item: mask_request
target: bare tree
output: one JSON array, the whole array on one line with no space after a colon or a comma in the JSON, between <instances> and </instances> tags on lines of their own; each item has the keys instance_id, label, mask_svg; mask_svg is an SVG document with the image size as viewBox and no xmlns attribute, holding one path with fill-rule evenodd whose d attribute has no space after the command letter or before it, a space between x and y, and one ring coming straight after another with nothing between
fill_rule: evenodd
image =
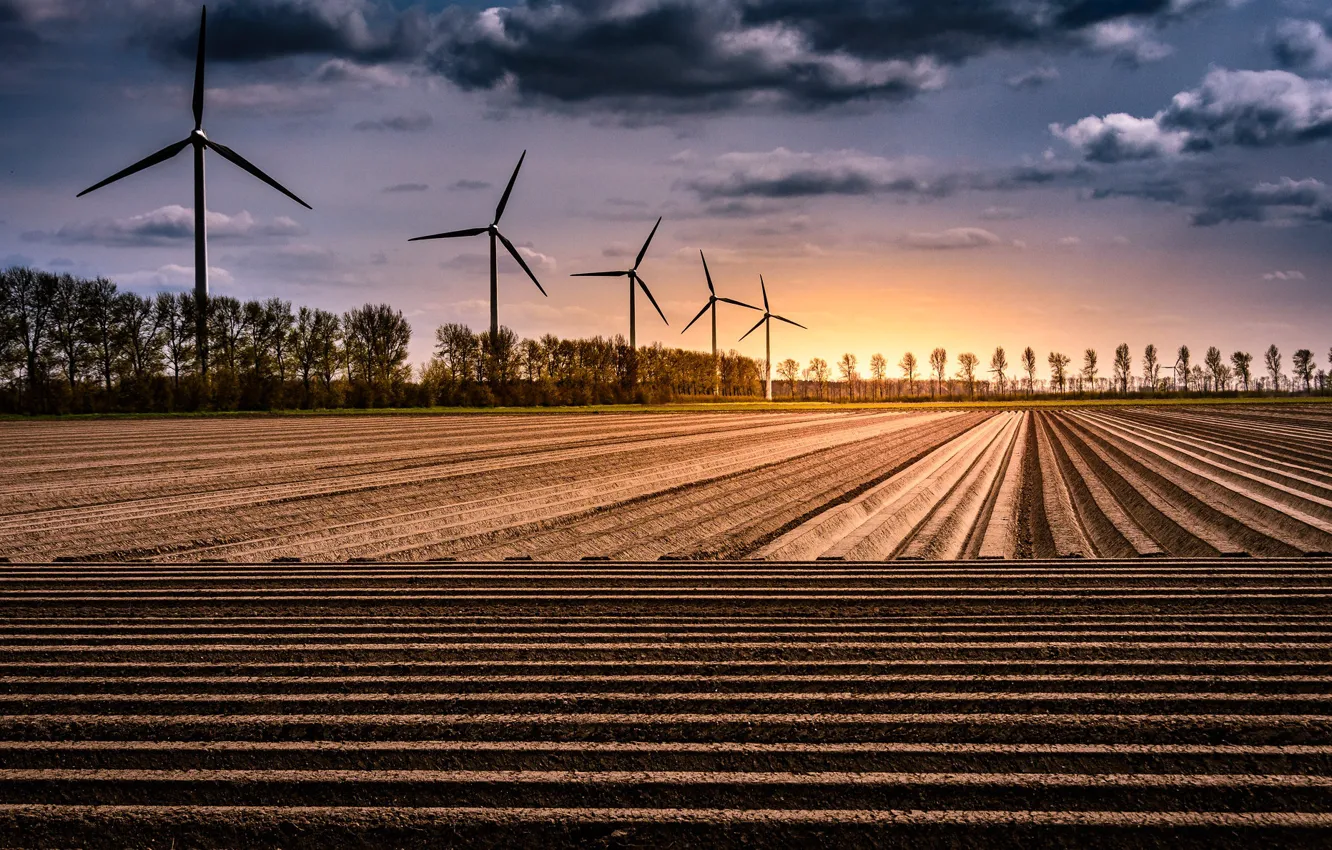
<instances>
[{"instance_id":1,"label":"bare tree","mask_svg":"<svg viewBox=\"0 0 1332 850\"><path fill-rule=\"evenodd\" d=\"M907 352L903 356L898 365L908 383L908 391L910 395L914 395L914 387L917 376L918 363L913 353Z\"/></svg>"},{"instance_id":2,"label":"bare tree","mask_svg":"<svg viewBox=\"0 0 1332 850\"><path fill-rule=\"evenodd\" d=\"M264 308L271 330L271 349L280 384L285 384L287 367L291 358L289 343L295 321L291 302L274 297L264 302Z\"/></svg>"},{"instance_id":3,"label":"bare tree","mask_svg":"<svg viewBox=\"0 0 1332 850\"><path fill-rule=\"evenodd\" d=\"M966 352L958 356L959 367L958 378L967 384L969 397L974 397L975 393L975 385L976 371L979 364L979 359L974 353Z\"/></svg>"},{"instance_id":4,"label":"bare tree","mask_svg":"<svg viewBox=\"0 0 1332 850\"><path fill-rule=\"evenodd\" d=\"M881 353L877 353L872 356L870 363L870 373L875 385L875 400L883 398L883 388L887 373L887 365L886 360Z\"/></svg>"},{"instance_id":5,"label":"bare tree","mask_svg":"<svg viewBox=\"0 0 1332 850\"><path fill-rule=\"evenodd\" d=\"M935 395L937 396L941 390L941 385L945 378L948 359L945 348L940 347L934 349L931 353L929 360L935 384Z\"/></svg>"},{"instance_id":6,"label":"bare tree","mask_svg":"<svg viewBox=\"0 0 1332 850\"><path fill-rule=\"evenodd\" d=\"M847 386L847 394L848 400L854 399L858 377L857 368L857 357L851 353L845 353L838 362L838 370Z\"/></svg>"},{"instance_id":7,"label":"bare tree","mask_svg":"<svg viewBox=\"0 0 1332 850\"><path fill-rule=\"evenodd\" d=\"M89 323L86 284L70 275L61 275L56 281L52 297L49 338L56 348L65 377L72 392L75 387L87 356L88 350Z\"/></svg>"},{"instance_id":8,"label":"bare tree","mask_svg":"<svg viewBox=\"0 0 1332 850\"><path fill-rule=\"evenodd\" d=\"M1183 390L1187 391L1190 389L1192 376L1190 369L1190 352L1187 345L1182 345L1178 350L1175 371L1176 383L1180 384L1180 376L1182 375Z\"/></svg>"},{"instance_id":9,"label":"bare tree","mask_svg":"<svg viewBox=\"0 0 1332 850\"><path fill-rule=\"evenodd\" d=\"M797 385L800 375L800 364L794 359L788 358L777 364L777 371L778 377L788 383L791 397L795 399Z\"/></svg>"},{"instance_id":10,"label":"bare tree","mask_svg":"<svg viewBox=\"0 0 1332 850\"><path fill-rule=\"evenodd\" d=\"M1121 393L1128 394L1132 367L1131 353L1127 343L1121 343L1116 349L1113 368L1116 381L1119 385Z\"/></svg>"},{"instance_id":11,"label":"bare tree","mask_svg":"<svg viewBox=\"0 0 1332 850\"><path fill-rule=\"evenodd\" d=\"M1061 353L1055 352L1051 352L1048 357L1047 361L1051 370L1051 382L1056 385L1061 393L1065 391L1067 376L1067 368L1071 362L1071 358Z\"/></svg>"},{"instance_id":12,"label":"bare tree","mask_svg":"<svg viewBox=\"0 0 1332 850\"><path fill-rule=\"evenodd\" d=\"M829 378L831 373L827 362L821 358L816 357L811 359L809 366L806 372L808 378L814 380L818 385L820 399L826 398L826 390Z\"/></svg>"},{"instance_id":13,"label":"bare tree","mask_svg":"<svg viewBox=\"0 0 1332 850\"><path fill-rule=\"evenodd\" d=\"M997 389L1000 396L1004 393L1006 381L1006 372L1009 366L1004 348L1001 346L997 347L992 355L990 369L991 374L994 375Z\"/></svg>"},{"instance_id":14,"label":"bare tree","mask_svg":"<svg viewBox=\"0 0 1332 850\"><path fill-rule=\"evenodd\" d=\"M1093 390L1095 389L1098 367L1098 357L1097 352L1093 349L1087 348L1084 354L1084 363L1080 373L1082 381L1086 382Z\"/></svg>"},{"instance_id":15,"label":"bare tree","mask_svg":"<svg viewBox=\"0 0 1332 850\"><path fill-rule=\"evenodd\" d=\"M1154 344L1148 344L1144 350L1143 369L1143 377L1145 382L1154 393L1159 388L1160 380L1160 367L1157 348Z\"/></svg>"},{"instance_id":16,"label":"bare tree","mask_svg":"<svg viewBox=\"0 0 1332 850\"><path fill-rule=\"evenodd\" d=\"M1242 382L1244 391L1249 391L1252 376L1251 367L1253 356L1247 352L1237 351L1231 355L1231 361L1235 375L1240 382Z\"/></svg>"},{"instance_id":17,"label":"bare tree","mask_svg":"<svg viewBox=\"0 0 1332 850\"><path fill-rule=\"evenodd\" d=\"M1229 372L1220 350L1214 346L1210 346L1205 354L1204 363L1208 376L1212 383L1213 391L1220 391L1226 389L1225 384L1229 382L1225 375Z\"/></svg>"},{"instance_id":18,"label":"bare tree","mask_svg":"<svg viewBox=\"0 0 1332 850\"><path fill-rule=\"evenodd\" d=\"M1312 382L1316 368L1316 362L1312 351L1307 349L1298 349L1292 357L1292 365L1295 371L1294 373L1297 380L1303 381L1306 393L1312 389Z\"/></svg>"},{"instance_id":19,"label":"bare tree","mask_svg":"<svg viewBox=\"0 0 1332 850\"><path fill-rule=\"evenodd\" d=\"M1279 391L1281 384L1282 356L1276 345L1272 343L1265 353L1265 364L1272 381L1272 386L1274 391Z\"/></svg>"},{"instance_id":20,"label":"bare tree","mask_svg":"<svg viewBox=\"0 0 1332 850\"><path fill-rule=\"evenodd\" d=\"M158 324L162 331L162 338L166 349L167 359L172 371L173 384L178 388L182 372L194 358L193 349L195 334L192 293L172 293L162 292L157 295L155 302Z\"/></svg>"},{"instance_id":21,"label":"bare tree","mask_svg":"<svg viewBox=\"0 0 1332 850\"><path fill-rule=\"evenodd\" d=\"M150 298L127 292L121 294L115 301L116 321L135 381L141 382L158 368L162 348L159 322L155 302Z\"/></svg>"},{"instance_id":22,"label":"bare tree","mask_svg":"<svg viewBox=\"0 0 1332 850\"><path fill-rule=\"evenodd\" d=\"M98 278L89 284L87 292L89 316L89 332L92 346L105 388L109 392L112 388L112 381L120 351L115 319L115 303L119 294L115 283L105 278Z\"/></svg>"},{"instance_id":23,"label":"bare tree","mask_svg":"<svg viewBox=\"0 0 1332 850\"><path fill-rule=\"evenodd\" d=\"M44 375L40 365L42 350L47 340L53 299L56 283L56 276L22 267L16 267L5 272L6 307L13 317L13 325L23 350L26 381L35 400Z\"/></svg>"},{"instance_id":24,"label":"bare tree","mask_svg":"<svg viewBox=\"0 0 1332 850\"><path fill-rule=\"evenodd\" d=\"M1023 371L1026 373L1027 389L1028 396L1034 393L1034 387L1035 375L1037 367L1037 359L1035 351L1029 346L1024 349L1021 359Z\"/></svg>"}]
</instances>

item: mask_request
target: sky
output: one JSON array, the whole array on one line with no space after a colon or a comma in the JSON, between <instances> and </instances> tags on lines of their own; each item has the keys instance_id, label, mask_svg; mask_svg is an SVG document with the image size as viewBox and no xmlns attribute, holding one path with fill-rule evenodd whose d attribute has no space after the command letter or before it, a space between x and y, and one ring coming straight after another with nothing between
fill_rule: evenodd
<instances>
[{"instance_id":1,"label":"sky","mask_svg":"<svg viewBox=\"0 0 1332 850\"><path fill-rule=\"evenodd\" d=\"M671 323L666 327L640 296L638 342L709 348L707 320L680 334L708 297L698 252L704 251L721 295L760 304L760 273L775 311L810 327L774 326L773 359L857 356L863 372L875 352L895 365L904 351L1007 352L1099 350L1104 375L1117 343L1193 351L1311 347L1325 367L1332 340L1332 162L1332 3L1300 0L530 0L507 5L377 0L220 0L209 5L206 130L310 203L309 212L215 155L208 162L211 292L245 298L277 297L337 311L385 301L404 311L414 329L413 361L428 359L440 323L489 324L486 238L408 243L412 236L486 225L522 151L528 152L502 225L548 290L544 298L509 257L500 255L500 321L525 337L628 334L626 283L569 274L627 267L658 217L665 219L640 270ZM108 278L141 293L192 288L192 167L188 153L77 200L76 193L190 132L190 97L200 6L181 0L0 0L0 262ZM720 313L720 346L762 358L762 333L737 341L758 316L736 307Z\"/></svg>"}]
</instances>

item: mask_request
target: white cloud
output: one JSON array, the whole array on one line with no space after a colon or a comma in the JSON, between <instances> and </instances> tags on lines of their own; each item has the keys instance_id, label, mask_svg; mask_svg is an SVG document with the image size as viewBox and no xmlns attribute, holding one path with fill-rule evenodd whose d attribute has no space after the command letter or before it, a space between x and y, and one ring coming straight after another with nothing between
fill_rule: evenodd
<instances>
[{"instance_id":1,"label":"white cloud","mask_svg":"<svg viewBox=\"0 0 1332 850\"><path fill-rule=\"evenodd\" d=\"M1118 62L1134 66L1160 61L1173 53L1173 48L1152 38L1149 28L1141 23L1120 19L1097 24L1089 29L1086 36L1089 46L1096 51L1113 55Z\"/></svg>"},{"instance_id":2,"label":"white cloud","mask_svg":"<svg viewBox=\"0 0 1332 850\"><path fill-rule=\"evenodd\" d=\"M132 289L169 290L192 290L195 282L195 267L168 263L154 270L146 270L109 275L119 285ZM230 272L223 268L210 266L208 271L210 285L230 286L234 284L234 278Z\"/></svg>"},{"instance_id":3,"label":"white cloud","mask_svg":"<svg viewBox=\"0 0 1332 850\"><path fill-rule=\"evenodd\" d=\"M1306 280L1306 275L1302 272L1295 269L1290 271L1275 271L1263 275L1264 281L1302 281Z\"/></svg>"},{"instance_id":4,"label":"white cloud","mask_svg":"<svg viewBox=\"0 0 1332 850\"><path fill-rule=\"evenodd\" d=\"M1182 131L1164 131L1156 118L1139 118L1123 113L1113 113L1103 117L1089 116L1067 126L1055 123L1050 125L1051 132L1075 148L1088 160L1104 162L1151 159L1177 155L1182 152L1188 140L1188 134Z\"/></svg>"},{"instance_id":5,"label":"white cloud","mask_svg":"<svg viewBox=\"0 0 1332 850\"><path fill-rule=\"evenodd\" d=\"M1082 245L1084 241L1080 238L1075 236L1066 236L1059 239L1056 243L1061 247L1077 247Z\"/></svg>"},{"instance_id":6,"label":"white cloud","mask_svg":"<svg viewBox=\"0 0 1332 850\"><path fill-rule=\"evenodd\" d=\"M32 231L22 234L26 241L62 244L96 244L120 247L137 247L169 245L192 239L194 234L194 210L178 205L168 205L140 215L117 219L108 218L85 222L66 223L54 232ZM303 235L307 230L291 217L279 216L268 222L257 221L247 210L231 216L209 210L206 221L210 240L236 241L278 239Z\"/></svg>"}]
</instances>

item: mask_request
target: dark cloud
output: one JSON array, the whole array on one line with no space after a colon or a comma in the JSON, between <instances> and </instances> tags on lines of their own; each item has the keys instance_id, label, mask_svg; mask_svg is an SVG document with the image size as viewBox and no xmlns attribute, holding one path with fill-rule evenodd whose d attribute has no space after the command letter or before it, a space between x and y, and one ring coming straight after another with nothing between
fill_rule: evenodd
<instances>
[{"instance_id":1,"label":"dark cloud","mask_svg":"<svg viewBox=\"0 0 1332 850\"><path fill-rule=\"evenodd\" d=\"M415 113L410 115L388 116L380 119L368 120L363 120L353 125L353 129L360 131L379 131L409 133L423 132L433 127L433 119L430 115L422 113Z\"/></svg>"},{"instance_id":2,"label":"dark cloud","mask_svg":"<svg viewBox=\"0 0 1332 850\"><path fill-rule=\"evenodd\" d=\"M429 187L428 184L420 183L402 183L385 187L382 191L385 193L416 193L428 191Z\"/></svg>"},{"instance_id":3,"label":"dark cloud","mask_svg":"<svg viewBox=\"0 0 1332 850\"><path fill-rule=\"evenodd\" d=\"M1135 2L1044 0L662 0L648 3L625 0L585 0L563 3L523 0L515 5L471 13L456 8L444 16L439 41L428 51L428 66L466 90L499 90L522 101L562 107L592 103L625 110L674 112L719 110L747 105L765 108L814 108L861 101L906 99L943 86L948 65L1006 48L1085 48L1098 51L1146 50L1156 58L1169 48L1149 42L1146 29L1190 11L1219 5L1211 0L1139 0Z\"/></svg>"},{"instance_id":4,"label":"dark cloud","mask_svg":"<svg viewBox=\"0 0 1332 850\"><path fill-rule=\"evenodd\" d=\"M1316 179L1295 180L1284 178L1276 183L1261 183L1255 186L1243 188L1231 188L1213 192L1203 199L1201 208L1192 215L1192 222L1195 226L1208 227L1231 222L1261 222L1280 219L1289 222L1332 223L1332 199L1325 184Z\"/></svg>"},{"instance_id":5,"label":"dark cloud","mask_svg":"<svg viewBox=\"0 0 1332 850\"><path fill-rule=\"evenodd\" d=\"M1168 106L1148 119L1120 113L1102 117L1090 116L1068 126L1053 124L1050 129L1088 160L1107 163L1164 158L1189 153L1199 153L1226 146L1261 148L1304 144L1332 137L1332 81L1306 78L1286 71L1235 71L1220 69L1210 72L1199 87L1176 95Z\"/></svg>"},{"instance_id":6,"label":"dark cloud","mask_svg":"<svg viewBox=\"0 0 1332 850\"><path fill-rule=\"evenodd\" d=\"M15 0L0 0L0 50L10 56L27 53L43 44L43 40L37 30L26 5Z\"/></svg>"},{"instance_id":7,"label":"dark cloud","mask_svg":"<svg viewBox=\"0 0 1332 850\"><path fill-rule=\"evenodd\" d=\"M1306 20L1286 20L1277 25L1272 41L1272 49L1277 62L1285 68L1307 73L1321 73L1332 69L1332 35L1327 24Z\"/></svg>"},{"instance_id":8,"label":"dark cloud","mask_svg":"<svg viewBox=\"0 0 1332 850\"><path fill-rule=\"evenodd\" d=\"M294 55L317 54L372 62L416 57L424 50L429 34L429 23L421 11L396 12L390 5L361 0L226 0L209 6L207 42L209 57L219 61L252 62ZM147 39L159 49L192 60L197 49L198 14L183 14L149 29Z\"/></svg>"},{"instance_id":9,"label":"dark cloud","mask_svg":"<svg viewBox=\"0 0 1332 850\"><path fill-rule=\"evenodd\" d=\"M985 171L947 171L917 159L892 160L850 150L814 153L796 152L780 148L767 152L740 152L725 154L678 183L705 201L724 199L779 199L824 196L855 196L878 195L931 199L949 196L962 191L1007 191L1082 183L1090 173L1086 166L1054 159Z\"/></svg>"},{"instance_id":10,"label":"dark cloud","mask_svg":"<svg viewBox=\"0 0 1332 850\"><path fill-rule=\"evenodd\" d=\"M463 179L451 184L448 188L451 191L474 191L488 189L492 187L491 182Z\"/></svg>"},{"instance_id":11,"label":"dark cloud","mask_svg":"<svg viewBox=\"0 0 1332 850\"><path fill-rule=\"evenodd\" d=\"M22 234L22 240L29 242L69 245L91 244L118 247L154 247L171 245L194 239L193 211L173 204L144 214L121 219L102 219L90 222L67 223L54 231L29 231ZM243 211L233 216L209 211L207 221L210 240L243 242L297 236L306 233L301 225L288 217L280 216L267 223L258 221L249 212Z\"/></svg>"}]
</instances>

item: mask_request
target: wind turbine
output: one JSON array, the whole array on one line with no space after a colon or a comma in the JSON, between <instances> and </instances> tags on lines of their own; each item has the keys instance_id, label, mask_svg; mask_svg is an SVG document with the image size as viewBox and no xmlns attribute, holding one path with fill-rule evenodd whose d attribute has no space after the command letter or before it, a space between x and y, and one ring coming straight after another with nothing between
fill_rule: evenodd
<instances>
[{"instance_id":1,"label":"wind turbine","mask_svg":"<svg viewBox=\"0 0 1332 850\"><path fill-rule=\"evenodd\" d=\"M662 220L660 217L640 251L632 268L627 270L575 274L570 276L579 277L625 277L629 278L630 302L630 349L637 353L636 336L636 285L642 289L665 323L669 326L669 323L644 280L639 276L637 271Z\"/></svg>"},{"instance_id":2,"label":"wind turbine","mask_svg":"<svg viewBox=\"0 0 1332 850\"><path fill-rule=\"evenodd\" d=\"M491 339L496 341L499 331L498 308L497 240L501 243L532 281L543 295L548 297L544 289L513 243L499 231L498 225L507 206L519 172L525 159L526 151L523 151L496 209L493 221L488 226L448 232L413 238L408 242L442 239L474 237L483 234L489 234L490 262L490 323Z\"/></svg>"},{"instance_id":3,"label":"wind turbine","mask_svg":"<svg viewBox=\"0 0 1332 850\"><path fill-rule=\"evenodd\" d=\"M765 354L765 375L766 387L765 396L768 401L773 400L772 387L771 364L771 320L776 319L794 325L803 329L809 329L804 326L787 318L771 313L764 280L760 277L764 303L764 317L742 337L741 341L751 334L761 326L765 326L766 345Z\"/></svg>"},{"instance_id":4,"label":"wind turbine","mask_svg":"<svg viewBox=\"0 0 1332 850\"><path fill-rule=\"evenodd\" d=\"M681 332L683 334L707 312L711 310L712 338L712 351L715 369L714 382L714 395L720 395L720 364L718 358L717 335L717 303L722 302L758 311L758 307L732 299L717 296L704 254L700 250L701 257L710 294L708 302L699 313Z\"/></svg>"},{"instance_id":5,"label":"wind turbine","mask_svg":"<svg viewBox=\"0 0 1332 850\"><path fill-rule=\"evenodd\" d=\"M233 150L208 138L202 129L204 100L206 5L202 10L197 52L192 105L195 127L187 138L169 146L79 193L80 197L121 179L173 158L190 145L194 151L195 281L196 317L196 355L201 375L206 379L208 362L207 341L207 315L208 281L205 182L205 150L210 149L306 208L311 209L309 205Z\"/></svg>"}]
</instances>

